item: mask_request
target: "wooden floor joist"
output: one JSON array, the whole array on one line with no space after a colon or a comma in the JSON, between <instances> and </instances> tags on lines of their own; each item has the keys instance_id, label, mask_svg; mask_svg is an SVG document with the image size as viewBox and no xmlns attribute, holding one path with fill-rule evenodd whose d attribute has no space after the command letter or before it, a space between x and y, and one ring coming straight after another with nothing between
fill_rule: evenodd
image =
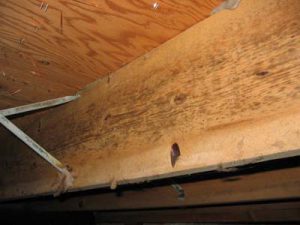
<instances>
[{"instance_id":1,"label":"wooden floor joist","mask_svg":"<svg viewBox=\"0 0 300 225\"><path fill-rule=\"evenodd\" d=\"M287 203L277 203L245 205L240 205L212 207L179 209L161 210L137 211L105 212L95 212L95 220L99 223L120 223L124 221L128 223L193 223L197 222L202 224L209 223L224 223L241 224L261 223L274 224L278 223L287 224L298 224L300 221L300 202L293 202Z\"/></svg>"},{"instance_id":2,"label":"wooden floor joist","mask_svg":"<svg viewBox=\"0 0 300 225\"><path fill-rule=\"evenodd\" d=\"M238 171L227 173L219 172L217 173L203 174L191 177L174 178L148 184L130 185L113 190L95 190L79 194L73 193L58 199L50 197L39 199L33 199L22 202L10 202L0 205L0 210L14 211L14 210L38 212L79 211L97 211L120 210L134 210L159 208L182 207L200 207L224 204L235 204L246 203L251 204L259 202L293 200L300 198L300 167L299 158L284 160L267 163L278 167L278 164L284 167L270 170L260 165L250 168L243 168L242 171ZM287 163L291 161L298 166L287 167ZM181 192L174 188L174 184L182 190Z\"/></svg>"},{"instance_id":3,"label":"wooden floor joist","mask_svg":"<svg viewBox=\"0 0 300 225\"><path fill-rule=\"evenodd\" d=\"M35 225L42 224L68 224L72 225L85 224L98 224L102 225L113 224L117 225L130 224L147 224L160 225L193 223L195 225L201 225L232 224L236 225L255 224L266 224L270 225L287 224L299 224L300 220L300 201L295 202L286 202L245 205L229 205L213 207L189 208L178 209L158 210L119 211L101 212L76 212L60 213L56 212L40 213L34 213L24 212L16 214L16 212L0 212L0 221L4 224L20 224L25 221Z\"/></svg>"},{"instance_id":4,"label":"wooden floor joist","mask_svg":"<svg viewBox=\"0 0 300 225\"><path fill-rule=\"evenodd\" d=\"M91 86L81 93L81 98L65 106L53 109L32 123L24 127L27 133L52 154L70 167L75 178L74 186L69 191L108 186L113 188L118 184L144 181L178 175L217 169L299 154L300 144L300 41L300 2L296 0L243 0L237 9L224 11L210 17L145 55L141 57ZM7 136L1 146L1 165L0 200L53 193L57 190L59 183L58 176L52 169L13 138ZM181 153L173 168L171 164L170 153L173 143L178 143Z\"/></svg>"}]
</instances>

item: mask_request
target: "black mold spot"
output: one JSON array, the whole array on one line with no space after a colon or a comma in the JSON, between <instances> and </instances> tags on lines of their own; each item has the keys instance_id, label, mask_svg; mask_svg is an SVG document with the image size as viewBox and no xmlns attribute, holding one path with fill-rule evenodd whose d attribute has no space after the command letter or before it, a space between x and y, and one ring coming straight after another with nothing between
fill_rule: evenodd
<instances>
[{"instance_id":1,"label":"black mold spot","mask_svg":"<svg viewBox=\"0 0 300 225\"><path fill-rule=\"evenodd\" d=\"M259 76L265 76L269 74L269 72L267 71L259 71L261 72L257 72L256 75Z\"/></svg>"},{"instance_id":2,"label":"black mold spot","mask_svg":"<svg viewBox=\"0 0 300 225\"><path fill-rule=\"evenodd\" d=\"M44 65L49 65L51 63L49 61L43 60L39 60L38 62Z\"/></svg>"},{"instance_id":3,"label":"black mold spot","mask_svg":"<svg viewBox=\"0 0 300 225\"><path fill-rule=\"evenodd\" d=\"M183 103L187 98L187 95L182 93L177 95L174 97L174 103L178 105L179 104Z\"/></svg>"},{"instance_id":4,"label":"black mold spot","mask_svg":"<svg viewBox=\"0 0 300 225\"><path fill-rule=\"evenodd\" d=\"M106 115L104 119L105 121L109 120L110 117L111 119L111 115L109 114L107 115Z\"/></svg>"}]
</instances>

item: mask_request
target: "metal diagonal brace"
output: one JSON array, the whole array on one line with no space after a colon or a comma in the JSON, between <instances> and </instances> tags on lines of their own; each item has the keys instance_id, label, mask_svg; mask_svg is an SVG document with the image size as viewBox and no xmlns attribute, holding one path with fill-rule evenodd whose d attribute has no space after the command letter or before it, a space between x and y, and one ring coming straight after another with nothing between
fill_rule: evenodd
<instances>
[{"instance_id":1,"label":"metal diagonal brace","mask_svg":"<svg viewBox=\"0 0 300 225\"><path fill-rule=\"evenodd\" d=\"M0 110L0 114L4 115L2 116L7 116L24 113L24 112L33 111L45 108L47 108L59 105L64 104L68 102L72 101L80 97L79 95L74 95L76 96L67 96L50 100L40 102L26 105L12 108L7 109L3 110Z\"/></svg>"},{"instance_id":2,"label":"metal diagonal brace","mask_svg":"<svg viewBox=\"0 0 300 225\"><path fill-rule=\"evenodd\" d=\"M76 99L80 96L68 96L51 100L31 104L13 108L2 110L0 110L0 123L15 135L39 155L48 162L54 167L63 175L64 189L72 185L73 181L73 177L65 166L58 160L49 153L42 147L10 121L5 117L8 116L13 115L45 108L51 107L67 103Z\"/></svg>"}]
</instances>

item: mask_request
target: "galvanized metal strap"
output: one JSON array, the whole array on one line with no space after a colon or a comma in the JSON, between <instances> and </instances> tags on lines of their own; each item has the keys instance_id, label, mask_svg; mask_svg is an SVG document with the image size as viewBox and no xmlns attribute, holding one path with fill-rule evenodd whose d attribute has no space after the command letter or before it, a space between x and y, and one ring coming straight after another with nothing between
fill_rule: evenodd
<instances>
[{"instance_id":1,"label":"galvanized metal strap","mask_svg":"<svg viewBox=\"0 0 300 225\"><path fill-rule=\"evenodd\" d=\"M67 103L76 99L80 96L78 95L74 96L68 96L64 97L32 104L30 104L13 108L2 110L0 110L0 123L15 135L28 146L39 155L49 163L55 168L63 175L63 180L62 178L63 184L62 191L66 190L68 186L71 186L73 182L73 178L71 174L66 167L62 163L49 153L41 146L20 129L15 125L8 119L5 117L8 116L22 113L41 109L55 106Z\"/></svg>"},{"instance_id":2,"label":"galvanized metal strap","mask_svg":"<svg viewBox=\"0 0 300 225\"><path fill-rule=\"evenodd\" d=\"M1 113L0 115L0 120L1 124L14 134L16 136L33 150L39 155L47 161L58 170L61 172L64 167L62 163L55 158L50 154L42 147L36 142L21 130L11 122L4 116Z\"/></svg>"},{"instance_id":3,"label":"galvanized metal strap","mask_svg":"<svg viewBox=\"0 0 300 225\"><path fill-rule=\"evenodd\" d=\"M78 98L79 96L80 95L77 95L73 96L67 96L50 100L40 102L26 105L12 108L7 109L3 110L0 110L0 114L4 115L5 116L9 116L17 114L19 114L27 112L41 109L45 108L52 107L59 105L64 104L68 102L72 101Z\"/></svg>"}]
</instances>

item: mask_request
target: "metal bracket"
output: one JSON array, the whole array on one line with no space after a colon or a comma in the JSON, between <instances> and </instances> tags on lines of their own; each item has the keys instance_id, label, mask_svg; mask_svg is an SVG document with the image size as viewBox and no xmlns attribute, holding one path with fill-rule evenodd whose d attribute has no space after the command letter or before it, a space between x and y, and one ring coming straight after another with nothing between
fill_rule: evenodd
<instances>
[{"instance_id":1,"label":"metal bracket","mask_svg":"<svg viewBox=\"0 0 300 225\"><path fill-rule=\"evenodd\" d=\"M176 183L174 183L170 185L174 188L173 189L177 192L177 199L179 200L183 200L181 201L185 200L185 194L184 189L181 187L182 186Z\"/></svg>"},{"instance_id":2,"label":"metal bracket","mask_svg":"<svg viewBox=\"0 0 300 225\"><path fill-rule=\"evenodd\" d=\"M239 6L240 2L240 0L226 0L220 5L212 10L211 15L218 13L223 10L225 9L229 9L231 10L235 9Z\"/></svg>"},{"instance_id":3,"label":"metal bracket","mask_svg":"<svg viewBox=\"0 0 300 225\"><path fill-rule=\"evenodd\" d=\"M9 116L23 113L31 111L35 111L40 109L47 108L67 103L81 97L78 95L74 96L68 96L36 103L26 105L13 108L6 109L4 110L0 110L0 123L15 135L22 141L27 145L34 151L49 163L63 175L63 179L65 188L73 184L73 178L71 174L68 170L66 166L65 166L58 160L49 153L42 147L25 133L21 130L9 120L6 116Z\"/></svg>"}]
</instances>

